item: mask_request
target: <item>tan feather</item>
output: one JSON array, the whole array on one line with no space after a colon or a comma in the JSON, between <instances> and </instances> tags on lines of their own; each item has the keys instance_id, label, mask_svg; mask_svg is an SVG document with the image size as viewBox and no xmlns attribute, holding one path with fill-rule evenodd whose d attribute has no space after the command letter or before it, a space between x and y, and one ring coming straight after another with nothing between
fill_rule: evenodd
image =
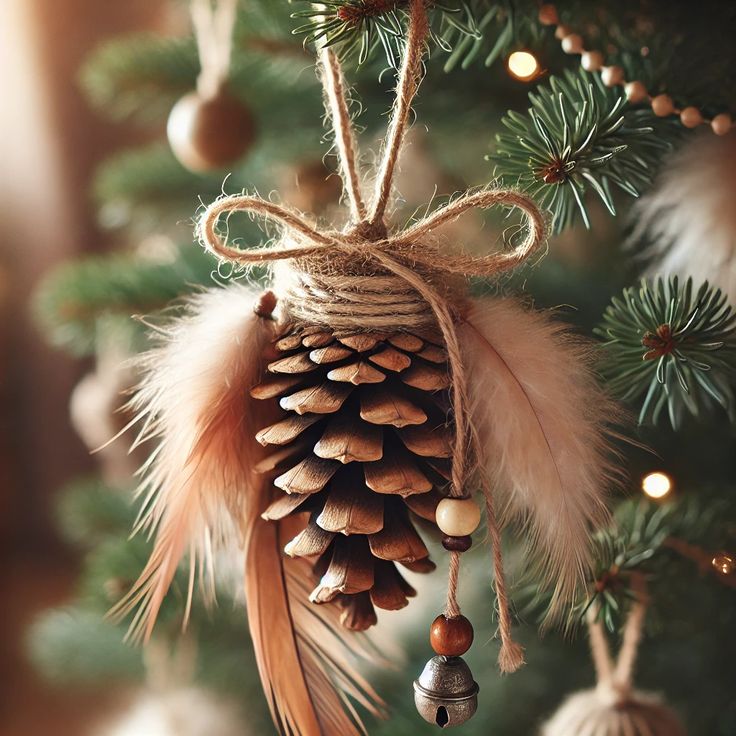
<instances>
[{"instance_id":1,"label":"tan feather","mask_svg":"<svg viewBox=\"0 0 736 736\"><path fill-rule=\"evenodd\" d=\"M220 540L237 535L249 497L262 480L252 472L261 451L254 433L262 424L255 407L264 403L250 399L248 391L262 373L262 355L274 336L275 321L255 314L258 296L244 286L236 285L204 292L189 299L183 316L161 331L159 345L141 358L142 380L130 404L142 426L136 445L151 439L159 443L142 470L143 479L138 492L145 498L135 530L144 529L155 536L154 548L144 570L126 598L113 609L112 615L120 617L137 608L129 633L132 638L149 638L161 605L182 558L188 554L190 575L186 621L197 571L206 594L214 591L213 553Z\"/></svg>"},{"instance_id":2,"label":"tan feather","mask_svg":"<svg viewBox=\"0 0 736 736\"><path fill-rule=\"evenodd\" d=\"M525 309L512 300L490 299L475 301L458 331L468 374L474 425L481 449L478 470L490 479L502 519L523 522L527 540L544 580L554 586L552 616L570 599L590 568L590 541L592 530L603 524L607 517L605 496L616 476L606 426L619 416L616 406L598 386L591 365L591 349L548 314Z\"/></svg>"},{"instance_id":3,"label":"tan feather","mask_svg":"<svg viewBox=\"0 0 736 736\"><path fill-rule=\"evenodd\" d=\"M355 667L355 659L374 659L360 635L345 630L339 623L339 609L332 605L316 605L308 601L313 582L312 566L303 558L293 559L283 555L283 546L300 528L299 520L291 518L277 523L265 521L257 514L251 516L246 529L246 555L245 588L251 634L262 684L277 728L286 736L353 736L366 732L353 704L358 704L374 715L383 715L383 702ZM267 508L270 491L264 486L261 509Z\"/></svg>"}]
</instances>

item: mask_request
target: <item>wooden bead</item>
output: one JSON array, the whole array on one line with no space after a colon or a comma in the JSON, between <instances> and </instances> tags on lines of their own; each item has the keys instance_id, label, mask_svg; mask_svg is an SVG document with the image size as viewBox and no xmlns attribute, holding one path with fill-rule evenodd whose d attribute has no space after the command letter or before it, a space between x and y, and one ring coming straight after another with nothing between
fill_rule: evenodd
<instances>
[{"instance_id":1,"label":"wooden bead","mask_svg":"<svg viewBox=\"0 0 736 736\"><path fill-rule=\"evenodd\" d=\"M558 14L555 5L551 3L544 3L540 8L538 17L541 24L549 26L558 24L559 20Z\"/></svg>"},{"instance_id":2,"label":"wooden bead","mask_svg":"<svg viewBox=\"0 0 736 736\"><path fill-rule=\"evenodd\" d=\"M622 67L614 65L603 67L601 74L601 78L604 84L609 87L613 87L621 84L624 80L624 71Z\"/></svg>"},{"instance_id":3,"label":"wooden bead","mask_svg":"<svg viewBox=\"0 0 736 736\"><path fill-rule=\"evenodd\" d=\"M680 119L683 125L688 128L695 128L703 123L703 118L698 108L690 106L683 109L680 114Z\"/></svg>"},{"instance_id":4,"label":"wooden bead","mask_svg":"<svg viewBox=\"0 0 736 736\"><path fill-rule=\"evenodd\" d=\"M604 60L603 54L601 52L593 50L594 51L584 51L581 57L581 66L587 71L591 72L599 70L603 66Z\"/></svg>"},{"instance_id":5,"label":"wooden bead","mask_svg":"<svg viewBox=\"0 0 736 736\"><path fill-rule=\"evenodd\" d=\"M471 622L465 617L461 615L450 619L441 613L433 622L430 629L430 642L433 649L437 654L450 657L460 656L469 650L474 638L474 632Z\"/></svg>"},{"instance_id":6,"label":"wooden bead","mask_svg":"<svg viewBox=\"0 0 736 736\"><path fill-rule=\"evenodd\" d=\"M261 294L258 301L254 307L254 311L256 315L262 318L267 319L271 317L277 305L277 298L273 291L267 290Z\"/></svg>"},{"instance_id":7,"label":"wooden bead","mask_svg":"<svg viewBox=\"0 0 736 736\"><path fill-rule=\"evenodd\" d=\"M624 88L624 91L629 102L636 104L644 101L648 96L647 90L644 84L639 81L633 81L626 84Z\"/></svg>"},{"instance_id":8,"label":"wooden bead","mask_svg":"<svg viewBox=\"0 0 736 736\"><path fill-rule=\"evenodd\" d=\"M571 33L562 39L561 47L564 52L568 54L579 54L583 53L583 39L579 34Z\"/></svg>"},{"instance_id":9,"label":"wooden bead","mask_svg":"<svg viewBox=\"0 0 736 736\"><path fill-rule=\"evenodd\" d=\"M557 27L555 31L555 37L560 41L570 34L572 32L568 26L560 24Z\"/></svg>"},{"instance_id":10,"label":"wooden bead","mask_svg":"<svg viewBox=\"0 0 736 736\"><path fill-rule=\"evenodd\" d=\"M220 169L233 164L252 146L255 136L255 125L252 115L245 105L223 91L208 99L202 98L197 92L193 92L180 99L172 109L167 122L167 134L172 150L182 165L194 172L203 172Z\"/></svg>"},{"instance_id":11,"label":"wooden bead","mask_svg":"<svg viewBox=\"0 0 736 736\"><path fill-rule=\"evenodd\" d=\"M732 119L729 113L721 113L716 115L711 122L711 127L714 133L719 136L726 135L731 130L732 124Z\"/></svg>"},{"instance_id":12,"label":"wooden bead","mask_svg":"<svg viewBox=\"0 0 736 736\"><path fill-rule=\"evenodd\" d=\"M652 110L657 117L665 117L674 113L674 104L671 97L665 94L661 94L654 97L651 101Z\"/></svg>"},{"instance_id":13,"label":"wooden bead","mask_svg":"<svg viewBox=\"0 0 736 736\"><path fill-rule=\"evenodd\" d=\"M447 551L462 552L468 551L472 545L472 539L471 535L457 536L444 535L442 539L442 545Z\"/></svg>"},{"instance_id":14,"label":"wooden bead","mask_svg":"<svg viewBox=\"0 0 736 736\"><path fill-rule=\"evenodd\" d=\"M436 524L445 535L456 537L460 537L472 534L477 528L480 522L481 512L477 504L471 499L444 498L439 502L436 512Z\"/></svg>"}]
</instances>

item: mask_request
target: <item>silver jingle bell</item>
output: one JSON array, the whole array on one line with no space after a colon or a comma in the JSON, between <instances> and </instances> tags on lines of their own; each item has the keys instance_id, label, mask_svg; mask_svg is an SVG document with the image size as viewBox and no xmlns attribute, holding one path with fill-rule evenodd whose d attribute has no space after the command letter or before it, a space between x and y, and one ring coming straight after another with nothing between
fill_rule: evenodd
<instances>
[{"instance_id":1,"label":"silver jingle bell","mask_svg":"<svg viewBox=\"0 0 736 736\"><path fill-rule=\"evenodd\" d=\"M434 656L425 666L419 678L414 681L415 703L419 714L428 722L437 725L441 728L448 728L462 724L469 720L476 712L478 687L467 664L461 657Z\"/></svg>"}]
</instances>

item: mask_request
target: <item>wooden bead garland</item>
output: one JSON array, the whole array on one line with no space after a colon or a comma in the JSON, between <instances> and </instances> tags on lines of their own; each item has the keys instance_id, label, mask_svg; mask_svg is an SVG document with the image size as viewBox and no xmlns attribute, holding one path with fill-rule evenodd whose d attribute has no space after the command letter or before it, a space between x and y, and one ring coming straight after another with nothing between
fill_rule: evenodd
<instances>
[{"instance_id":1,"label":"wooden bead garland","mask_svg":"<svg viewBox=\"0 0 736 736\"><path fill-rule=\"evenodd\" d=\"M648 100L655 115L659 117L668 117L677 113L683 126L692 129L702 124L709 124L715 134L721 136L725 135L733 128L733 122L730 114L724 112L717 115L711 120L706 119L696 106L688 106L683 109L678 109L669 95L663 94L651 96L642 82L637 80L627 81L624 77L624 70L619 66L604 66L605 60L603 53L597 50L588 50L584 48L584 42L581 36L559 22L559 15L553 3L545 3L539 9L538 18L541 24L547 26L555 26L555 37L560 40L562 49L566 54L581 54L581 65L587 72L600 71L603 83L608 87L623 86L625 95L630 103L637 104Z\"/></svg>"}]
</instances>

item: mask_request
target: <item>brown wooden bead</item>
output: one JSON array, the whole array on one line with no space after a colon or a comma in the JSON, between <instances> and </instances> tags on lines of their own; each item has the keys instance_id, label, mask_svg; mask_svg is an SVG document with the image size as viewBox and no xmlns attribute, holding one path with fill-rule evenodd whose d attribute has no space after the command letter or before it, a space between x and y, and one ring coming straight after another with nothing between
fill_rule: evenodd
<instances>
[{"instance_id":1,"label":"brown wooden bead","mask_svg":"<svg viewBox=\"0 0 736 736\"><path fill-rule=\"evenodd\" d=\"M471 622L465 617L461 615L450 619L441 613L433 622L430 629L430 642L433 649L438 655L449 656L460 656L469 650L474 638L474 632Z\"/></svg>"},{"instance_id":2,"label":"brown wooden bead","mask_svg":"<svg viewBox=\"0 0 736 736\"><path fill-rule=\"evenodd\" d=\"M234 164L253 144L255 137L255 123L251 113L245 105L224 92L220 92L212 98L204 99L195 91L180 99L172 109L167 122L167 135L174 154L185 167L194 172L203 172L220 169Z\"/></svg>"},{"instance_id":3,"label":"brown wooden bead","mask_svg":"<svg viewBox=\"0 0 736 736\"><path fill-rule=\"evenodd\" d=\"M470 535L460 536L444 535L442 539L442 545L447 551L464 552L468 551L472 545L472 538Z\"/></svg>"},{"instance_id":4,"label":"brown wooden bead","mask_svg":"<svg viewBox=\"0 0 736 736\"><path fill-rule=\"evenodd\" d=\"M277 304L277 298L273 291L270 290L263 292L254 308L256 315L262 318L271 318Z\"/></svg>"}]
</instances>

